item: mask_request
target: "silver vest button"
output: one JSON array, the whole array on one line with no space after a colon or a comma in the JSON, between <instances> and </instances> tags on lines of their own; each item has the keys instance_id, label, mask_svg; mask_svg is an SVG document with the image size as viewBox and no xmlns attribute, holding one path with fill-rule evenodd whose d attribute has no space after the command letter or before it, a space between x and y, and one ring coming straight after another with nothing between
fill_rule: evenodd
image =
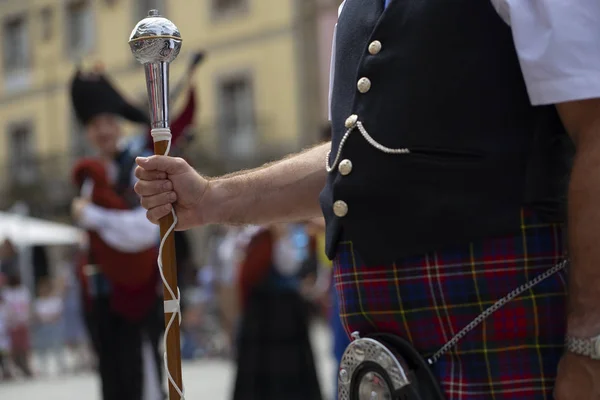
<instances>
[{"instance_id":1,"label":"silver vest button","mask_svg":"<svg viewBox=\"0 0 600 400\"><path fill-rule=\"evenodd\" d=\"M333 205L333 209L334 213L337 217L344 217L347 215L348 211L348 206L344 201L338 200L340 201L336 201Z\"/></svg>"},{"instance_id":2,"label":"silver vest button","mask_svg":"<svg viewBox=\"0 0 600 400\"><path fill-rule=\"evenodd\" d=\"M352 162L347 159L343 159L339 164L338 169L341 175L346 176L350 174L353 168Z\"/></svg>"},{"instance_id":3,"label":"silver vest button","mask_svg":"<svg viewBox=\"0 0 600 400\"><path fill-rule=\"evenodd\" d=\"M356 124L358 120L358 116L354 114L353 114L346 119L345 123L345 127L349 129L354 127Z\"/></svg>"},{"instance_id":4,"label":"silver vest button","mask_svg":"<svg viewBox=\"0 0 600 400\"><path fill-rule=\"evenodd\" d=\"M370 90L371 86L371 82L368 78L364 77L362 78L360 78L357 84L357 87L360 93L366 93Z\"/></svg>"},{"instance_id":5,"label":"silver vest button","mask_svg":"<svg viewBox=\"0 0 600 400\"><path fill-rule=\"evenodd\" d=\"M368 48L369 53L372 55L376 55L381 51L382 47L382 45L380 41L376 40L372 42L371 42Z\"/></svg>"}]
</instances>

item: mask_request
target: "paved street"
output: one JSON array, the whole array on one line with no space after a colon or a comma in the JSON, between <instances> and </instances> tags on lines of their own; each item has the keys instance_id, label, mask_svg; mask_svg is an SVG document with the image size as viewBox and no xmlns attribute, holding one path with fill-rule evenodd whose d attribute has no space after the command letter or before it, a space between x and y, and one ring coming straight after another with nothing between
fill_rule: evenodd
<instances>
[{"instance_id":1,"label":"paved street","mask_svg":"<svg viewBox=\"0 0 600 400\"><path fill-rule=\"evenodd\" d=\"M28 382L20 382L8 384L0 384L0 400L99 400L96 377L86 375L73 377L45 379ZM234 369L232 363L220 361L201 361L184 365L183 373L187 400L200 400L205 399L228 400L233 379ZM330 339L327 331L322 327L315 327L314 332L314 349L318 362L318 366L324 393L327 399L331 399L332 393L332 382L334 378L334 363L331 357Z\"/></svg>"}]
</instances>

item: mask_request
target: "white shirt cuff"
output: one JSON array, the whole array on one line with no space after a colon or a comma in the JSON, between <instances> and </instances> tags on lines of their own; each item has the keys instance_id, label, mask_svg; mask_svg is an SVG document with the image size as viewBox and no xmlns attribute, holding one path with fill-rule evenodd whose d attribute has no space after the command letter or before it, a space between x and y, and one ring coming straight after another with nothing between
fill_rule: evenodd
<instances>
[{"instance_id":1,"label":"white shirt cuff","mask_svg":"<svg viewBox=\"0 0 600 400\"><path fill-rule=\"evenodd\" d=\"M566 77L562 79L555 79L543 81L529 81L527 85L530 100L533 105L546 105L578 100L582 100L594 98L600 98L600 74L596 71L591 71L585 76L578 76Z\"/></svg>"}]
</instances>

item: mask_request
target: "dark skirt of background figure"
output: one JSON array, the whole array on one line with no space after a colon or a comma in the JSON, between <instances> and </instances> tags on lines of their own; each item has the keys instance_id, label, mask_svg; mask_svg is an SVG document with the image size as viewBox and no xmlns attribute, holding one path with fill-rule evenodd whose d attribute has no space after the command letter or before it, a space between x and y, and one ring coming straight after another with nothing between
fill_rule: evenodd
<instances>
[{"instance_id":1,"label":"dark skirt of background figure","mask_svg":"<svg viewBox=\"0 0 600 400\"><path fill-rule=\"evenodd\" d=\"M252 292L242 317L238 339L237 372L233 400L321 400L322 398L309 335L308 311L305 300L295 291L278 291L268 287L261 287Z\"/></svg>"},{"instance_id":2,"label":"dark skirt of background figure","mask_svg":"<svg viewBox=\"0 0 600 400\"><path fill-rule=\"evenodd\" d=\"M233 400L321 400L322 396L318 379L313 351L310 340L309 325L310 314L306 302L299 292L294 281L287 277L282 277L271 264L265 268L255 263L271 259L263 254L272 250L270 234L266 231L258 234L258 242L253 240L247 250L246 259L252 261L243 263L241 268L246 271L254 266L254 270L263 269L260 282L256 282L243 296L243 307L237 340L237 371L234 389ZM245 274L242 270L242 279Z\"/></svg>"}]
</instances>

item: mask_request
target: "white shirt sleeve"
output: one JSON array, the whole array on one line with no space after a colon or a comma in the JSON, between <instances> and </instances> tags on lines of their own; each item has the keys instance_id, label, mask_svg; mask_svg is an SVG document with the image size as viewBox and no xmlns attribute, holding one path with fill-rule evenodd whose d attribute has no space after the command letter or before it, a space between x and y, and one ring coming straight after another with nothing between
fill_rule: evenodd
<instances>
[{"instance_id":1,"label":"white shirt sleeve","mask_svg":"<svg viewBox=\"0 0 600 400\"><path fill-rule=\"evenodd\" d=\"M91 204L83 209L80 225L84 228L96 231L105 242L112 247L120 251L130 253L139 252L158 245L160 240L160 234L159 227L149 222L146 216L146 210L141 207L137 207L131 210L117 210L104 208ZM137 179L133 177L131 182L136 183Z\"/></svg>"},{"instance_id":2,"label":"white shirt sleeve","mask_svg":"<svg viewBox=\"0 0 600 400\"><path fill-rule=\"evenodd\" d=\"M84 228L96 231L105 242L112 247L122 252L133 253L145 250L158 244L160 239L158 226L150 223L146 217L146 210L141 207L138 207L132 210L117 210L104 208L91 204L84 208L80 222L81 226Z\"/></svg>"},{"instance_id":3,"label":"white shirt sleeve","mask_svg":"<svg viewBox=\"0 0 600 400\"><path fill-rule=\"evenodd\" d=\"M334 28L333 38L332 43L332 48L330 65L329 84L329 121L331 122L332 118L331 113L331 105L333 89L334 78L335 64L336 44L337 30L337 23ZM344 0L340 5L338 9L338 19L345 4L346 0Z\"/></svg>"},{"instance_id":4,"label":"white shirt sleeve","mask_svg":"<svg viewBox=\"0 0 600 400\"><path fill-rule=\"evenodd\" d=\"M493 5L504 20L512 27L514 41L532 105L542 105L600 97L600 0L491 0Z\"/></svg>"},{"instance_id":5,"label":"white shirt sleeve","mask_svg":"<svg viewBox=\"0 0 600 400\"><path fill-rule=\"evenodd\" d=\"M328 118L331 123L332 120L332 112L331 107L332 103L333 87L334 76L335 66L336 41L337 29L337 23L334 28L331 57L330 65L329 82L329 99L328 97L329 105Z\"/></svg>"}]
</instances>

